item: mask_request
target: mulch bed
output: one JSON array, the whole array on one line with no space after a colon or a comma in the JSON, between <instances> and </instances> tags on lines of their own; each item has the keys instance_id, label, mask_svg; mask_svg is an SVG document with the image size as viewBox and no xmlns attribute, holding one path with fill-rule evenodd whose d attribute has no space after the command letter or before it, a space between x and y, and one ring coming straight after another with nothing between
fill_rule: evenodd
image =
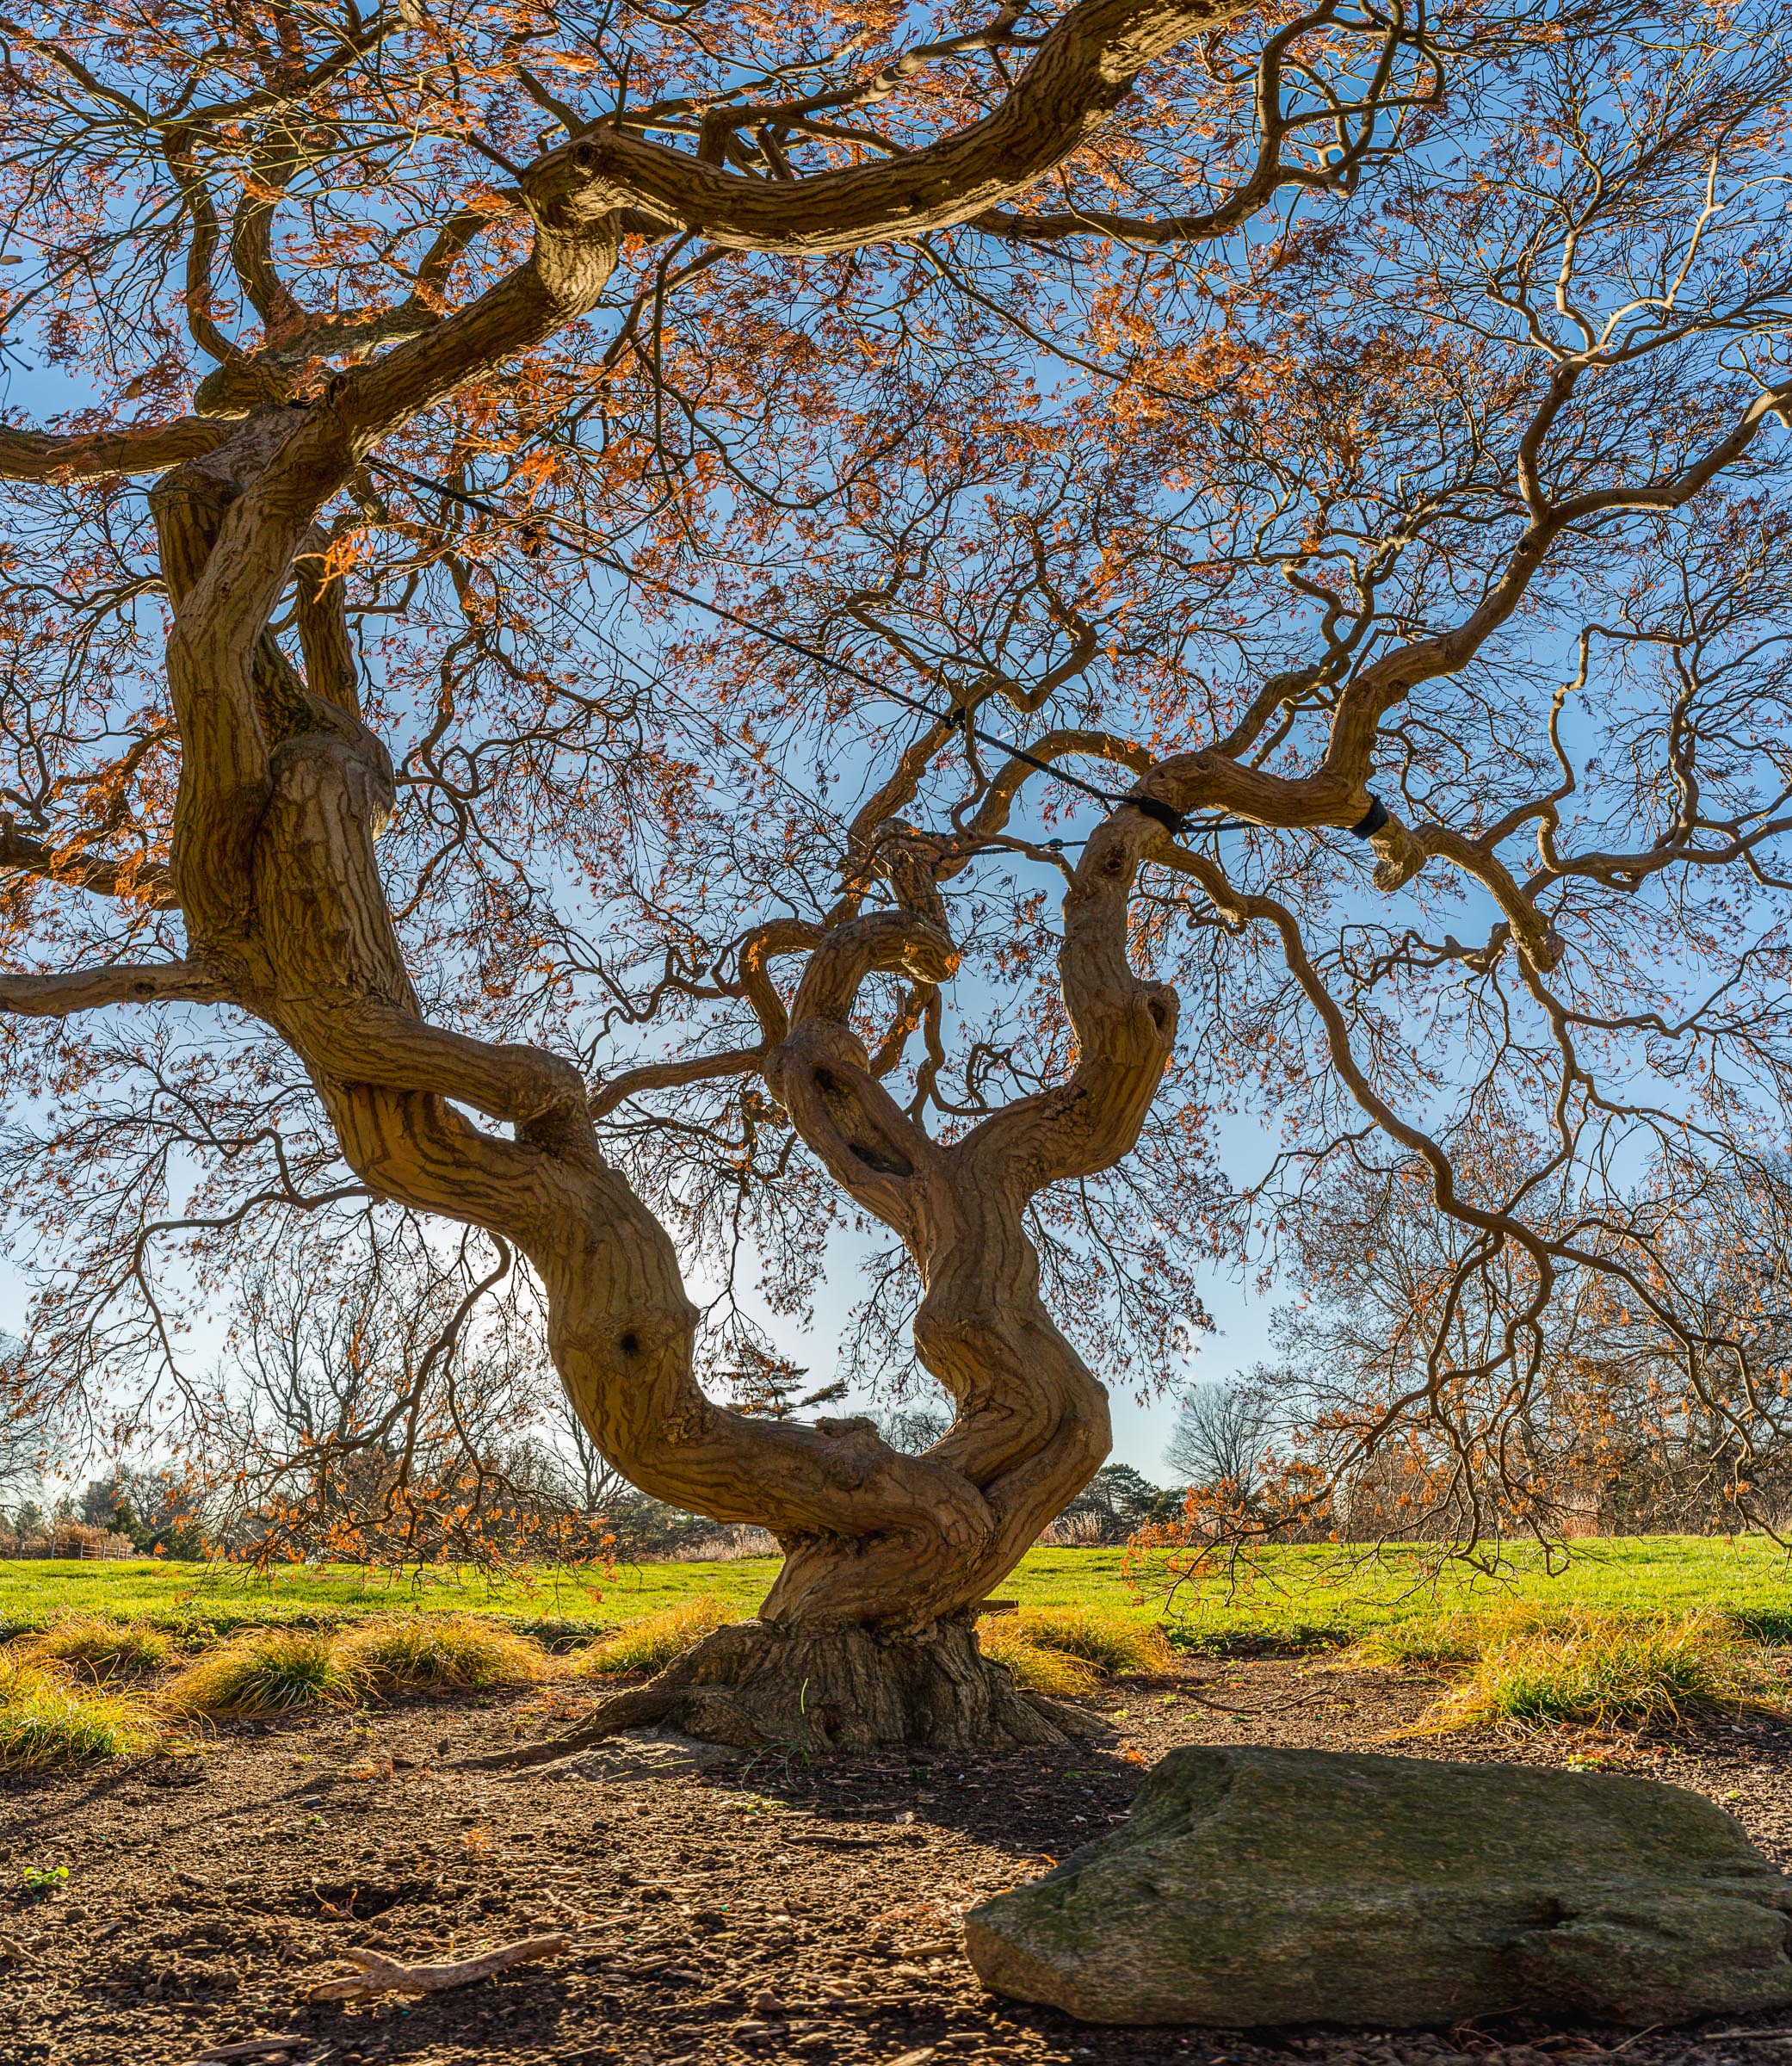
<instances>
[{"instance_id":1,"label":"mulch bed","mask_svg":"<svg viewBox=\"0 0 1792 2066\"><path fill-rule=\"evenodd\" d=\"M215 2047L274 2032L308 2040L283 2055L292 2066L384 2060L427 2066L716 2066L737 2061L918 2066L960 2060L1093 2066L1594 2066L1621 2051L1627 2066L1792 2060L1792 2015L1753 2020L1778 2036L1624 2032L1521 2022L1418 2034L1309 2031L1264 2034L1092 2026L986 1995L962 1956L958 1920L967 1904L1028 1877L1122 1818L1143 1768L1176 1744L1233 1740L1542 1763L1595 1762L1699 1789L1737 1814L1767 1854L1792 1869L1792 1729L1764 1719L1685 1727L1654 1741L1555 1735L1517 1747L1487 1737L1382 1741L1423 1712L1437 1687L1425 1676L1338 1671L1307 1660L1206 1663L1176 1680L1129 1682L1099 1701L1114 1734L1101 1748L1013 1756L803 1762L788 1756L698 1758L651 1742L617 1742L570 1774L464 1772L452 1761L566 1725L585 1695L420 1698L361 1716L218 1727L197 1757L108 1765L71 1777L0 1780L0 2057L10 2066L183 2066ZM556 1928L572 1936L568 1953L443 1995L338 2006L306 2000L353 1945L416 1964ZM66 1864L69 1879L34 1902L22 1895L23 1868Z\"/></svg>"}]
</instances>

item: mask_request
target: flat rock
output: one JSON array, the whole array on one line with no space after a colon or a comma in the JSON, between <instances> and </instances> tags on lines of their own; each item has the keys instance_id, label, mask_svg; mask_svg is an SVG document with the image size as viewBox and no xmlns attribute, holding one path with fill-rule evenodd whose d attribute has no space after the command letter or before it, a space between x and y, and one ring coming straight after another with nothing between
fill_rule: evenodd
<instances>
[{"instance_id":1,"label":"flat rock","mask_svg":"<svg viewBox=\"0 0 1792 2066\"><path fill-rule=\"evenodd\" d=\"M1201 1747L1171 1752L1146 1776L1125 1826L1072 1854L1045 1877L986 1902L966 1917L967 1950L979 1976L992 1990L1101 2023L1193 2023L1229 2027L1312 2022L1412 2027L1520 2011L1645 2025L1792 2005L1792 1881L1762 1858L1735 1819L1698 1794L1650 1780L1599 1773L1258 1747Z\"/></svg>"}]
</instances>

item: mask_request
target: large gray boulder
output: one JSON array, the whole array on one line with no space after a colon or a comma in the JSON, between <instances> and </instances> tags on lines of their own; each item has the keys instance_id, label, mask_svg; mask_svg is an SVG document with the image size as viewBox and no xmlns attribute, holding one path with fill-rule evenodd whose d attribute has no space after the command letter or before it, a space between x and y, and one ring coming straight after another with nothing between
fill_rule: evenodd
<instances>
[{"instance_id":1,"label":"large gray boulder","mask_svg":"<svg viewBox=\"0 0 1792 2066\"><path fill-rule=\"evenodd\" d=\"M1792 1880L1767 1864L1732 1817L1699 1795L1649 1780L1606 1774L1265 1747L1227 1747L1171 1752L1146 1778L1128 1822L1037 1881L987 1902L967 1916L967 1952L992 1990L1103 2023L1196 2023L1231 2027L1312 2021L1406 2027L1525 2010L1646 2025L1792 2005Z\"/></svg>"}]
</instances>

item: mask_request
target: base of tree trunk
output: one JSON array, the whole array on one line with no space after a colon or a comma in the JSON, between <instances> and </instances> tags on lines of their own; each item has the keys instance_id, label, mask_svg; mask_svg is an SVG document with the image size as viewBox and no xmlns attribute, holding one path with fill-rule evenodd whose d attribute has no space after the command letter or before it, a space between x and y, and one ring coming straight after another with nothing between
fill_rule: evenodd
<instances>
[{"instance_id":1,"label":"base of tree trunk","mask_svg":"<svg viewBox=\"0 0 1792 2066\"><path fill-rule=\"evenodd\" d=\"M1017 1688L1006 1667L981 1657L970 1621L942 1621L923 1636L899 1635L862 1627L813 1630L757 1621L731 1624L708 1637L646 1686L612 1697L576 1730L557 1739L476 1762L484 1768L513 1768L558 1760L624 1731L656 1726L673 1729L699 1740L751 1748L785 1745L809 1754L867 1752L895 1746L981 1751L1067 1745L1104 1733L1095 1717Z\"/></svg>"}]
</instances>

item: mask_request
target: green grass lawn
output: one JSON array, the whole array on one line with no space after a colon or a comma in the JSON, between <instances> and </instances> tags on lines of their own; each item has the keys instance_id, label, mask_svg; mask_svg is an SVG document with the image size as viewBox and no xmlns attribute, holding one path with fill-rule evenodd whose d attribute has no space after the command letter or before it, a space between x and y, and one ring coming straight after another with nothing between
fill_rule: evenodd
<instances>
[{"instance_id":1,"label":"green grass lawn","mask_svg":"<svg viewBox=\"0 0 1792 2066\"><path fill-rule=\"evenodd\" d=\"M1758 1537L1644 1537L1577 1542L1565 1568L1550 1572L1540 1551L1514 1548L1498 1577L1486 1577L1453 1560L1438 1567L1434 1546L1348 1550L1325 1546L1271 1549L1232 1575L1221 1567L1185 1583L1162 1605L1177 1642L1192 1647L1233 1648L1251 1644L1306 1646L1350 1642L1374 1630L1466 1611L1485 1612L1536 1600L1610 1614L1688 1612L1701 1609L1733 1615L1764 1641L1792 1642L1792 1560L1771 1541Z\"/></svg>"},{"instance_id":2,"label":"green grass lawn","mask_svg":"<svg viewBox=\"0 0 1792 2066\"><path fill-rule=\"evenodd\" d=\"M1325 1546L1270 1549L1234 1575L1217 1570L1165 1597L1155 1562L1130 1587L1122 1550L1035 1550L998 1591L1028 1606L1080 1606L1166 1621L1177 1642L1192 1648L1319 1647L1350 1642L1375 1628L1539 1599L1604 1611L1725 1611L1770 1641L1792 1642L1792 1564L1773 1543L1757 1538L1644 1537L1581 1543L1564 1572L1546 1574L1540 1556L1517 1550L1497 1580L1449 1563L1436 1575L1431 1549L1346 1551ZM262 1579L241 1565L0 1561L0 1637L38 1627L70 1610L148 1619L194 1635L268 1623L330 1624L395 1609L468 1611L502 1616L546 1638L574 1637L705 1593L745 1616L763 1595L777 1568L774 1559L739 1562L625 1565L614 1571L545 1569L505 1578L436 1567L396 1574L343 1567L284 1568Z\"/></svg>"},{"instance_id":3,"label":"green grass lawn","mask_svg":"<svg viewBox=\"0 0 1792 2066\"><path fill-rule=\"evenodd\" d=\"M770 1558L733 1563L626 1565L614 1569L536 1568L515 1575L488 1575L472 1568L425 1567L392 1573L343 1565L280 1568L263 1578L244 1565L182 1563L149 1559L120 1562L0 1561L0 1637L41 1626L59 1613L75 1610L127 1619L142 1616L172 1630L207 1626L216 1631L269 1624L331 1624L394 1610L471 1611L503 1617L545 1636L583 1635L707 1593L749 1614L776 1574L777 1561Z\"/></svg>"}]
</instances>

